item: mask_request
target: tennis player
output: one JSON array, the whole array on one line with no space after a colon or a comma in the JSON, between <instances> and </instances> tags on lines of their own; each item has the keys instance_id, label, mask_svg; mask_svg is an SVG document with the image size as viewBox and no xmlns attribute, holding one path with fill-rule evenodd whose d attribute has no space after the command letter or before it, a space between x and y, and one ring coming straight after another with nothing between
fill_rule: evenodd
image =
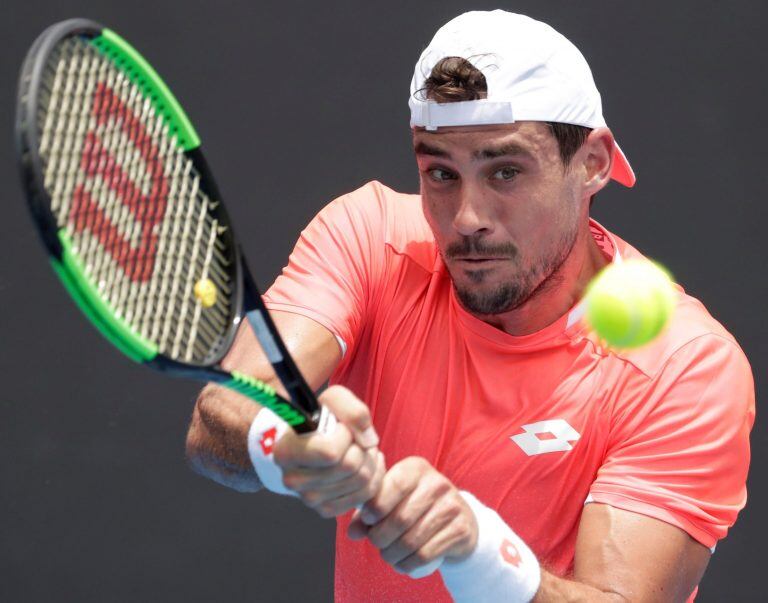
<instances>
[{"instance_id":1,"label":"tennis player","mask_svg":"<svg viewBox=\"0 0 768 603\"><path fill-rule=\"evenodd\" d=\"M750 366L733 337L680 287L672 323L655 342L634 351L607 350L582 324L580 299L589 280L605 265L642 254L588 216L592 198L612 180L631 187L636 177L603 118L600 97L585 59L569 41L544 23L502 11L464 13L441 28L417 62L409 94L413 145L420 174L420 195L400 194L375 181L329 204L308 226L266 299L292 353L311 385L334 384L320 396L340 420L328 433L297 437L270 412L221 387L208 386L198 399L188 438L189 459L200 472L234 488L251 492L262 487L298 497L325 517L338 516L335 592L337 601L435 601L692 600L714 549L745 503L750 431L754 415L754 390ZM269 367L247 326L242 329L228 365L269 380Z\"/></svg>"}]
</instances>

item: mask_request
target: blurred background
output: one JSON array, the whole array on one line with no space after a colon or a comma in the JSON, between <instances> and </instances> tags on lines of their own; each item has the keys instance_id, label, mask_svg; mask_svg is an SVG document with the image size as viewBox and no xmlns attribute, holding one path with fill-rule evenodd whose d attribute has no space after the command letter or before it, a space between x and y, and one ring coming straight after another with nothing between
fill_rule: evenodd
<instances>
[{"instance_id":1,"label":"blurred background","mask_svg":"<svg viewBox=\"0 0 768 603\"><path fill-rule=\"evenodd\" d=\"M602 95L605 116L638 174L638 184L631 191L613 183L597 198L593 215L608 228L669 267L687 291L700 298L737 338L752 362L759 400L747 507L726 540L720 542L700 589L699 601L764 601L761 577L755 573L768 532L761 510L768 502L768 446L761 418L767 359L765 234L768 169L765 62L768 40L764 33L768 4L758 1L609 2L605 0L488 2L457 1L273 2L5 0L1 9L0 172L4 184L0 228L0 365L4 382L0 403L0 601L328 601L332 599L334 525L318 518L295 501L267 494L241 495L194 475L184 463L184 436L198 385L166 378L127 362L86 323L54 278L32 228L19 184L12 137L17 72L29 45L49 23L75 16L90 17L119 32L143 53L165 79L196 125L258 281L267 286L280 271L301 229L326 202L375 178L401 191L417 191L417 175L410 149L407 97L414 62L436 29L456 14L474 8L507 8L548 22L576 44L588 59Z\"/></svg>"}]
</instances>

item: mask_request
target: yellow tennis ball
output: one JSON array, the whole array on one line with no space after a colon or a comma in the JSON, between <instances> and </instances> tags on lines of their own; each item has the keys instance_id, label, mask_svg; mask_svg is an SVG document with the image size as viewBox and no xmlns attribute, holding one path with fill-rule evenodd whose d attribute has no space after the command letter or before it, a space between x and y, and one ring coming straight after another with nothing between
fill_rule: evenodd
<instances>
[{"instance_id":1,"label":"yellow tennis ball","mask_svg":"<svg viewBox=\"0 0 768 603\"><path fill-rule=\"evenodd\" d=\"M193 291L195 296L201 303L203 307L207 308L212 306L215 304L217 297L217 289L214 283L209 279L205 278L197 281L194 286Z\"/></svg>"},{"instance_id":2,"label":"yellow tennis ball","mask_svg":"<svg viewBox=\"0 0 768 603\"><path fill-rule=\"evenodd\" d=\"M589 285L585 296L586 308L585 318L594 331L610 345L616 348L634 348L649 343L660 333L673 313L676 297L676 290L667 271L657 264L648 260L628 260L623 262L611 264L598 274Z\"/></svg>"}]
</instances>

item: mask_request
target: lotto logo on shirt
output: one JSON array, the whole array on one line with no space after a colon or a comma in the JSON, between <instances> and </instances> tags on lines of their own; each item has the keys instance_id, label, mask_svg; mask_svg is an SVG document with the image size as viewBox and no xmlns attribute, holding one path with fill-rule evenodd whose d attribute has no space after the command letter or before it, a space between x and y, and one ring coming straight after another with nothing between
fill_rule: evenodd
<instances>
[{"instance_id":1,"label":"lotto logo on shirt","mask_svg":"<svg viewBox=\"0 0 768 603\"><path fill-rule=\"evenodd\" d=\"M571 442L575 442L580 438L580 434L563 419L553 419L522 425L523 433L509 437L514 442L529 456L553 452L563 452L573 449Z\"/></svg>"},{"instance_id":2,"label":"lotto logo on shirt","mask_svg":"<svg viewBox=\"0 0 768 603\"><path fill-rule=\"evenodd\" d=\"M268 456L272 453L275 443L276 443L277 431L276 427L272 427L263 433L259 441L260 446L264 455L264 456Z\"/></svg>"}]
</instances>

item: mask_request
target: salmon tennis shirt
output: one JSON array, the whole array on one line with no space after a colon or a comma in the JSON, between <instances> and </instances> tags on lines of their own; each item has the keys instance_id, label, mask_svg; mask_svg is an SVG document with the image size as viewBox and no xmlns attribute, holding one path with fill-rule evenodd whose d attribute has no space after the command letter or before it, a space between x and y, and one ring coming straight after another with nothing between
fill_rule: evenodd
<instances>
[{"instance_id":1,"label":"salmon tennis shirt","mask_svg":"<svg viewBox=\"0 0 768 603\"><path fill-rule=\"evenodd\" d=\"M375 181L330 203L303 231L286 267L264 298L270 309L297 313L317 321L337 337L344 354L330 381L348 387L369 406L389 466L408 456L422 456L456 485L492 508L524 539L547 570L563 576L572 571L577 530L584 503L598 502L668 522L711 549L724 536L745 503L750 431L754 417L754 388L750 366L733 337L695 300L678 287L676 312L660 338L637 350L617 351L604 347L582 322L580 304L552 324L531 335L512 336L474 317L460 305L422 210L420 196L397 193ZM393 571L367 540L351 541L345 534L350 515L338 519L336 545L335 592L339 602L451 601L438 572L417 581ZM639 252L593 221L590 226L594 239L612 262L640 256Z\"/></svg>"}]
</instances>

